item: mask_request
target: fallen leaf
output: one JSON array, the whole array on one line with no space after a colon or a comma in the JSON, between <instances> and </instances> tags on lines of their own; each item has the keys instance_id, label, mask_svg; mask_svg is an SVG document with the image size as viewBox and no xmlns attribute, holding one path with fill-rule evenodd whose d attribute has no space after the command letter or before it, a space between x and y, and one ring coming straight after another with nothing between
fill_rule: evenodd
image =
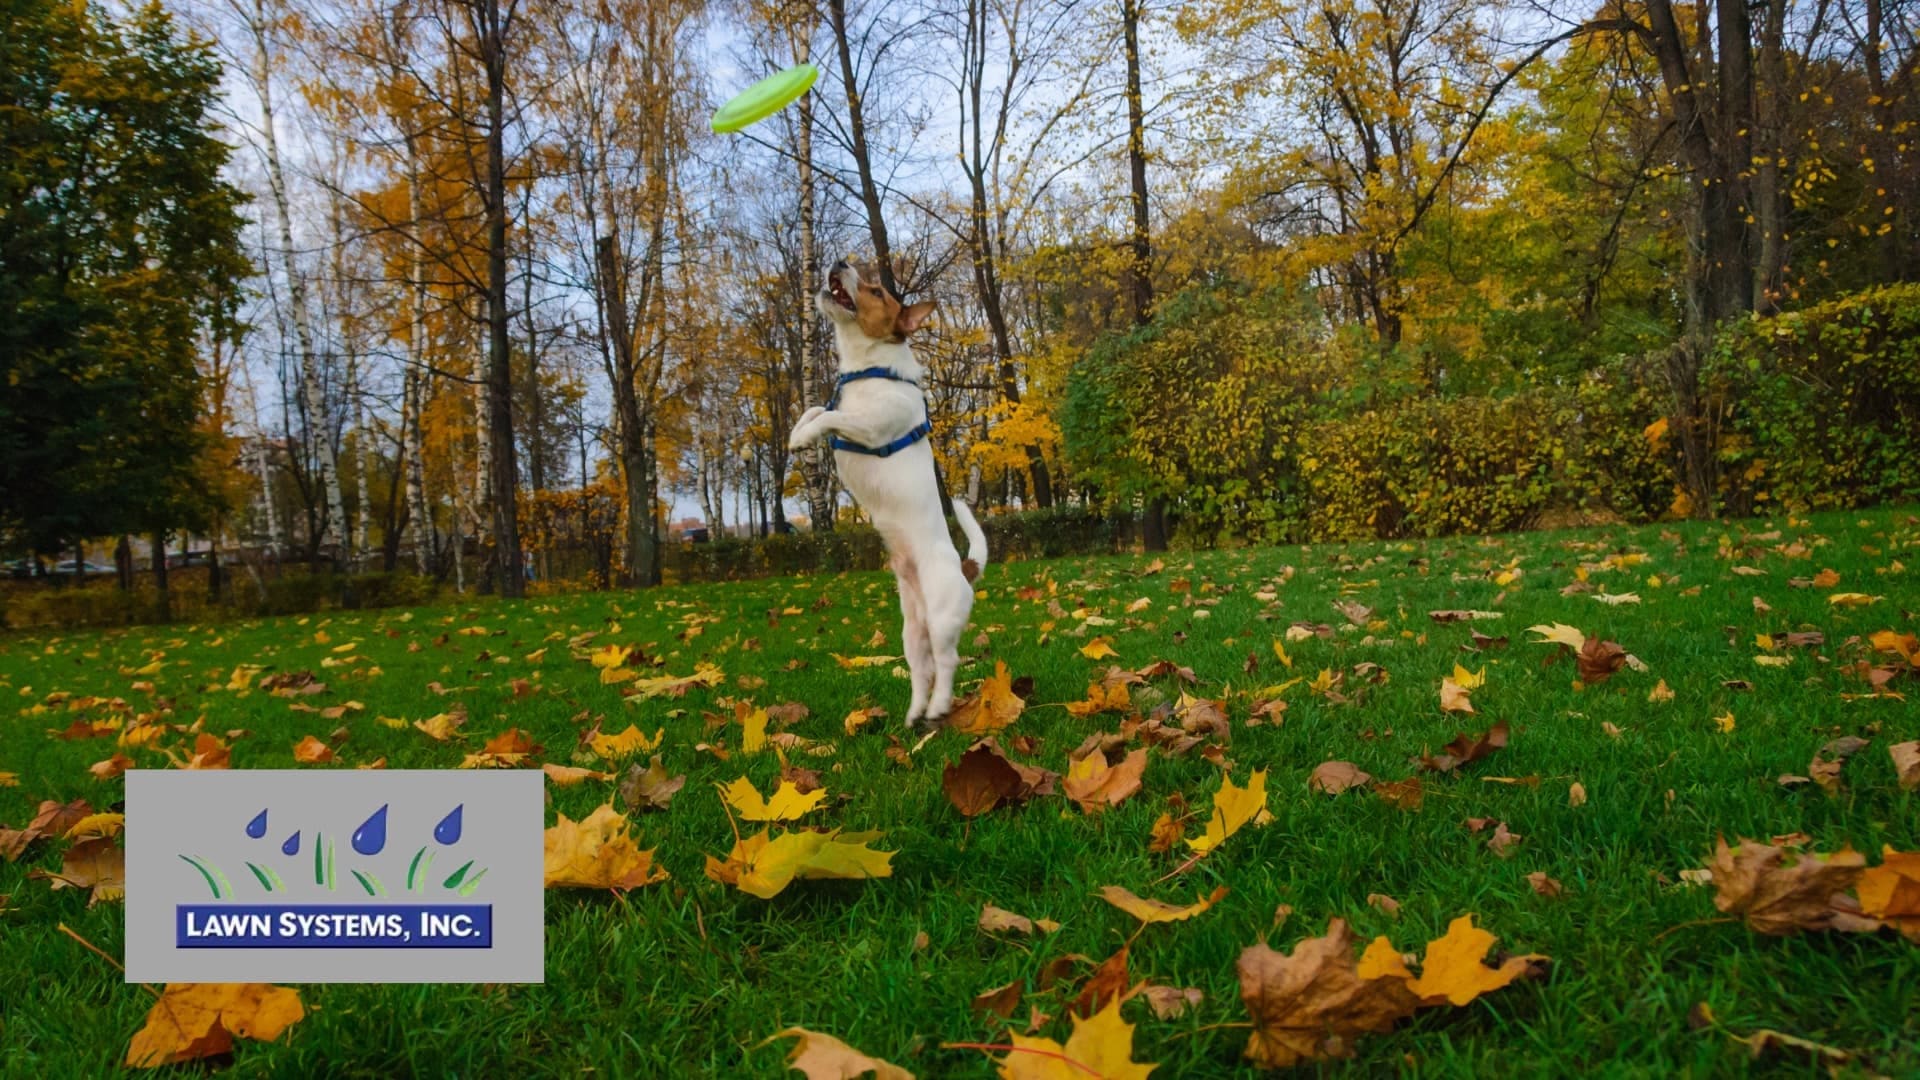
<instances>
[{"instance_id":1,"label":"fallen leaf","mask_svg":"<svg viewBox=\"0 0 1920 1080\"><path fill-rule=\"evenodd\" d=\"M834 1037L798 1027L788 1027L765 1041L782 1038L794 1038L798 1040L788 1056L789 1068L802 1072L810 1080L851 1080L871 1072L877 1080L914 1080L913 1074L888 1062L863 1054Z\"/></svg>"},{"instance_id":2,"label":"fallen leaf","mask_svg":"<svg viewBox=\"0 0 1920 1080\"><path fill-rule=\"evenodd\" d=\"M1019 718L1025 707L1025 701L1014 693L1010 674L1004 662L996 661L995 674L984 681L978 691L955 703L949 717L948 726L968 735L987 735L1005 728Z\"/></svg>"},{"instance_id":3,"label":"fallen leaf","mask_svg":"<svg viewBox=\"0 0 1920 1080\"><path fill-rule=\"evenodd\" d=\"M1588 800L1587 791L1582 783L1576 781L1570 784L1568 799L1570 808L1584 806Z\"/></svg>"},{"instance_id":4,"label":"fallen leaf","mask_svg":"<svg viewBox=\"0 0 1920 1080\"><path fill-rule=\"evenodd\" d=\"M1145 1080L1156 1066L1133 1063L1131 1059L1134 1027L1120 1017L1120 1002L1117 996L1091 1018L1070 1017L1074 1029L1064 1045L1053 1040L1011 1033L1012 1050L999 1060L1002 1080L1062 1080L1071 1076L1075 1080Z\"/></svg>"},{"instance_id":5,"label":"fallen leaf","mask_svg":"<svg viewBox=\"0 0 1920 1080\"><path fill-rule=\"evenodd\" d=\"M1418 811L1423 804L1424 792L1422 781L1416 776L1403 781L1383 782L1374 785L1373 790L1380 798L1399 809L1407 811Z\"/></svg>"},{"instance_id":6,"label":"fallen leaf","mask_svg":"<svg viewBox=\"0 0 1920 1080\"><path fill-rule=\"evenodd\" d=\"M1243 1055L1261 1067L1282 1068L1305 1062L1351 1057L1358 1034L1390 1032L1395 1022L1414 1013L1419 1001L1403 979L1389 976L1364 978L1356 967L1353 954L1354 938L1345 920L1333 918L1324 937L1303 939L1289 955L1259 943L1242 950L1236 965L1242 1000L1254 1026Z\"/></svg>"},{"instance_id":7,"label":"fallen leaf","mask_svg":"<svg viewBox=\"0 0 1920 1080\"><path fill-rule=\"evenodd\" d=\"M1534 892L1543 897L1551 899L1562 897L1565 891L1561 883L1557 880L1540 871L1534 871L1526 875L1526 879Z\"/></svg>"},{"instance_id":8,"label":"fallen leaf","mask_svg":"<svg viewBox=\"0 0 1920 1080\"><path fill-rule=\"evenodd\" d=\"M1374 778L1347 761L1326 761L1315 767L1308 780L1310 790L1330 795L1338 795L1350 789L1367 785Z\"/></svg>"},{"instance_id":9,"label":"fallen leaf","mask_svg":"<svg viewBox=\"0 0 1920 1080\"><path fill-rule=\"evenodd\" d=\"M1002 804L1022 801L1035 795L1051 793L1053 780L1057 775L1035 767L1019 765L1008 759L991 737L976 742L956 761L946 766L942 775L942 787L955 808L968 817L978 816Z\"/></svg>"},{"instance_id":10,"label":"fallen leaf","mask_svg":"<svg viewBox=\"0 0 1920 1080\"><path fill-rule=\"evenodd\" d=\"M1208 896L1197 899L1194 903L1182 906L1140 897L1125 888L1117 886L1105 886L1096 893L1101 899L1138 919L1143 923L1156 923L1178 921L1189 919L1208 910L1228 893L1227 887L1219 886Z\"/></svg>"},{"instance_id":11,"label":"fallen leaf","mask_svg":"<svg viewBox=\"0 0 1920 1080\"><path fill-rule=\"evenodd\" d=\"M1156 1018L1164 1020L1176 1019L1185 1013L1189 1007L1197 1007L1205 998L1204 992L1197 988L1182 989L1163 985L1149 985L1143 988L1143 994Z\"/></svg>"},{"instance_id":12,"label":"fallen leaf","mask_svg":"<svg viewBox=\"0 0 1920 1080\"><path fill-rule=\"evenodd\" d=\"M1475 711L1469 697L1469 691L1452 678L1443 678L1440 689L1440 708L1445 712L1473 713Z\"/></svg>"},{"instance_id":13,"label":"fallen leaf","mask_svg":"<svg viewBox=\"0 0 1920 1080\"><path fill-rule=\"evenodd\" d=\"M464 714L457 715L443 712L422 721L416 721L413 726L436 741L445 741L457 734L458 727L465 722L466 718Z\"/></svg>"},{"instance_id":14,"label":"fallen leaf","mask_svg":"<svg viewBox=\"0 0 1920 1080\"><path fill-rule=\"evenodd\" d=\"M1128 971L1129 948L1123 944L1115 953L1095 968L1086 981L1070 1007L1071 1015L1078 1017L1091 1016L1110 1004L1123 1000L1131 983Z\"/></svg>"},{"instance_id":15,"label":"fallen leaf","mask_svg":"<svg viewBox=\"0 0 1920 1080\"><path fill-rule=\"evenodd\" d=\"M629 810L667 810L673 798L683 787L687 779L685 775L669 776L660 755L654 754L648 768L643 771L637 763L629 767L618 788L620 799Z\"/></svg>"},{"instance_id":16,"label":"fallen leaf","mask_svg":"<svg viewBox=\"0 0 1920 1080\"><path fill-rule=\"evenodd\" d=\"M1453 741L1444 746L1442 753L1432 756L1423 755L1418 760L1422 767L1432 771L1445 773L1482 759L1494 751L1507 745L1509 734L1509 724L1503 720L1493 725L1488 731L1476 738L1459 732Z\"/></svg>"},{"instance_id":17,"label":"fallen leaf","mask_svg":"<svg viewBox=\"0 0 1920 1080\"><path fill-rule=\"evenodd\" d=\"M1187 846L1198 854L1207 854L1246 824L1263 825L1271 820L1266 808L1266 770L1253 770L1246 788L1236 787L1229 776L1222 776L1222 786L1212 797L1212 813L1201 836L1186 839Z\"/></svg>"},{"instance_id":18,"label":"fallen leaf","mask_svg":"<svg viewBox=\"0 0 1920 1080\"><path fill-rule=\"evenodd\" d=\"M1090 660L1096 660L1114 657L1119 655L1111 646L1111 638L1100 636L1093 639L1079 649L1080 654Z\"/></svg>"},{"instance_id":19,"label":"fallen leaf","mask_svg":"<svg viewBox=\"0 0 1920 1080\"><path fill-rule=\"evenodd\" d=\"M197 984L168 984L148 1013L144 1027L132 1037L125 1060L127 1066L148 1068L224 1055L232 1051L232 1036L271 1042L306 1015L297 989L250 983L201 983Z\"/></svg>"},{"instance_id":20,"label":"fallen leaf","mask_svg":"<svg viewBox=\"0 0 1920 1080\"><path fill-rule=\"evenodd\" d=\"M1025 987L1024 979L1017 979L1009 983L980 993L971 1000L971 1009L977 1014L995 1015L1004 1019L1010 1018L1021 1002Z\"/></svg>"},{"instance_id":21,"label":"fallen leaf","mask_svg":"<svg viewBox=\"0 0 1920 1080\"><path fill-rule=\"evenodd\" d=\"M1794 855L1780 848L1745 839L1732 849L1720 838L1713 860L1708 864L1716 890L1715 907L1723 913L1741 916L1748 926L1759 933L1778 936L1809 930L1854 928L1855 906L1845 894L1865 868L1864 856L1848 848L1828 856Z\"/></svg>"},{"instance_id":22,"label":"fallen leaf","mask_svg":"<svg viewBox=\"0 0 1920 1080\"><path fill-rule=\"evenodd\" d=\"M1060 924L1046 919L1034 920L991 904L984 904L977 924L982 931L992 933L1016 932L1031 935L1037 927L1048 934L1058 929Z\"/></svg>"},{"instance_id":23,"label":"fallen leaf","mask_svg":"<svg viewBox=\"0 0 1920 1080\"><path fill-rule=\"evenodd\" d=\"M1565 624L1556 623L1549 625L1537 625L1528 628L1528 632L1542 634L1534 644L1559 643L1577 652L1586 645L1586 637L1583 632Z\"/></svg>"},{"instance_id":24,"label":"fallen leaf","mask_svg":"<svg viewBox=\"0 0 1920 1080\"><path fill-rule=\"evenodd\" d=\"M1487 844L1488 848L1498 857L1503 858L1511 857L1513 848L1517 846L1524 837L1510 832L1505 822L1500 822L1495 825L1494 831Z\"/></svg>"},{"instance_id":25,"label":"fallen leaf","mask_svg":"<svg viewBox=\"0 0 1920 1080\"><path fill-rule=\"evenodd\" d=\"M882 835L876 832L842 834L838 829L827 832L797 832L770 839L767 831L737 841L725 861L708 856L705 871L709 878L763 899L771 899L796 879L864 879L890 877L892 852L875 851L865 846Z\"/></svg>"},{"instance_id":26,"label":"fallen leaf","mask_svg":"<svg viewBox=\"0 0 1920 1080\"><path fill-rule=\"evenodd\" d=\"M1856 890L1862 914L1892 924L1910 941L1920 943L1920 853L1901 853L1886 845L1882 852L1882 864L1863 870L1858 880Z\"/></svg>"},{"instance_id":27,"label":"fallen leaf","mask_svg":"<svg viewBox=\"0 0 1920 1080\"><path fill-rule=\"evenodd\" d=\"M1627 663L1628 658L1623 648L1615 642L1588 638L1576 654L1577 665L1581 681L1586 684L1593 685L1603 682Z\"/></svg>"},{"instance_id":28,"label":"fallen leaf","mask_svg":"<svg viewBox=\"0 0 1920 1080\"><path fill-rule=\"evenodd\" d=\"M1392 918L1397 919L1402 904L1396 899L1385 894L1371 893L1366 898L1367 904Z\"/></svg>"},{"instance_id":29,"label":"fallen leaf","mask_svg":"<svg viewBox=\"0 0 1920 1080\"><path fill-rule=\"evenodd\" d=\"M555 786L568 787L590 780L606 781L613 779L613 773L601 772L585 768L559 765L551 763L543 764L543 770L547 777Z\"/></svg>"},{"instance_id":30,"label":"fallen leaf","mask_svg":"<svg viewBox=\"0 0 1920 1080\"><path fill-rule=\"evenodd\" d=\"M797 819L817 808L829 793L822 789L802 794L794 783L783 780L771 799L764 798L747 778L743 776L722 788L724 802L739 811L743 819L756 822L789 821Z\"/></svg>"},{"instance_id":31,"label":"fallen leaf","mask_svg":"<svg viewBox=\"0 0 1920 1080\"><path fill-rule=\"evenodd\" d=\"M123 900L125 896L125 851L110 837L100 837L75 843L63 852L61 870L57 873L36 869L29 872L28 877L50 880L52 890L71 888L90 890L88 905L89 909L99 903Z\"/></svg>"},{"instance_id":32,"label":"fallen leaf","mask_svg":"<svg viewBox=\"0 0 1920 1080\"><path fill-rule=\"evenodd\" d=\"M1920 790L1920 739L1889 745L1889 752L1894 764L1900 787L1909 791Z\"/></svg>"},{"instance_id":33,"label":"fallen leaf","mask_svg":"<svg viewBox=\"0 0 1920 1080\"><path fill-rule=\"evenodd\" d=\"M614 761L639 753L653 751L659 747L664 737L664 728L659 728L651 739L630 723L625 730L615 735L595 734L588 744L594 753L607 761Z\"/></svg>"},{"instance_id":34,"label":"fallen leaf","mask_svg":"<svg viewBox=\"0 0 1920 1080\"><path fill-rule=\"evenodd\" d=\"M1483 960L1497 939L1493 934L1473 926L1473 916L1469 914L1451 920L1446 935L1429 943L1420 964L1420 976L1408 980L1406 985L1424 1007L1445 1003L1463 1007L1482 994L1504 987L1533 971L1533 961L1548 959L1538 954L1509 957L1497 967L1488 967ZM1381 946L1388 940L1380 937L1373 945Z\"/></svg>"},{"instance_id":35,"label":"fallen leaf","mask_svg":"<svg viewBox=\"0 0 1920 1080\"><path fill-rule=\"evenodd\" d=\"M573 822L560 812L557 825L544 830L544 886L549 887L575 887L624 891L667 879L667 871L653 864L653 850L639 851L627 833L629 821L609 804L603 804L580 822Z\"/></svg>"},{"instance_id":36,"label":"fallen leaf","mask_svg":"<svg viewBox=\"0 0 1920 1080\"><path fill-rule=\"evenodd\" d=\"M1669 688L1664 679L1660 679L1655 686L1649 693L1647 699L1649 703L1660 703L1672 701L1675 696L1673 691Z\"/></svg>"},{"instance_id":37,"label":"fallen leaf","mask_svg":"<svg viewBox=\"0 0 1920 1080\"><path fill-rule=\"evenodd\" d=\"M1141 747L1131 752L1119 764L1109 765L1105 755L1096 751L1071 762L1061 784L1064 793L1087 813L1096 813L1117 805L1140 789L1149 751Z\"/></svg>"},{"instance_id":38,"label":"fallen leaf","mask_svg":"<svg viewBox=\"0 0 1920 1080\"><path fill-rule=\"evenodd\" d=\"M116 751L111 757L89 766L89 771L96 779L105 780L120 776L129 768L134 766L135 761Z\"/></svg>"}]
</instances>

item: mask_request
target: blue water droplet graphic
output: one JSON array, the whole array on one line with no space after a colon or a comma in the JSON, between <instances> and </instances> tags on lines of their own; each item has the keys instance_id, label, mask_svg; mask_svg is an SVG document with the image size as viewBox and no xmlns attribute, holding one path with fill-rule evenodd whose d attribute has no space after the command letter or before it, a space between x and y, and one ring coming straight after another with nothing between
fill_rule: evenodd
<instances>
[{"instance_id":1,"label":"blue water droplet graphic","mask_svg":"<svg viewBox=\"0 0 1920 1080\"><path fill-rule=\"evenodd\" d=\"M354 851L365 856L375 855L384 849L387 837L387 822L388 806L384 804L356 829L351 838L351 845Z\"/></svg>"},{"instance_id":2,"label":"blue water droplet graphic","mask_svg":"<svg viewBox=\"0 0 1920 1080\"><path fill-rule=\"evenodd\" d=\"M261 838L265 835L267 828L267 819L268 811L264 809L246 825L245 831L248 836L256 839Z\"/></svg>"},{"instance_id":3,"label":"blue water droplet graphic","mask_svg":"<svg viewBox=\"0 0 1920 1080\"><path fill-rule=\"evenodd\" d=\"M434 828L434 839L442 845L453 845L460 840L462 829L462 814L464 804L459 804Z\"/></svg>"},{"instance_id":4,"label":"blue water droplet graphic","mask_svg":"<svg viewBox=\"0 0 1920 1080\"><path fill-rule=\"evenodd\" d=\"M300 847L300 832L296 831L282 844L282 850L285 855L292 856L298 854Z\"/></svg>"}]
</instances>

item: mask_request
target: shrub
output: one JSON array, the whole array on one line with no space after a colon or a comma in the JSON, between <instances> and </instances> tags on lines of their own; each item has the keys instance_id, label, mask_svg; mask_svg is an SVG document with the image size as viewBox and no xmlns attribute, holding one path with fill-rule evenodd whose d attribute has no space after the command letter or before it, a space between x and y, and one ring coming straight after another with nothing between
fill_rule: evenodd
<instances>
[{"instance_id":1,"label":"shrub","mask_svg":"<svg viewBox=\"0 0 1920 1080\"><path fill-rule=\"evenodd\" d=\"M1722 332L1704 372L1722 424L1719 458L1723 509L1744 514L1774 503L1794 510L1850 507L1920 498L1920 285L1908 284L1873 289L1767 320L1750 320Z\"/></svg>"}]
</instances>

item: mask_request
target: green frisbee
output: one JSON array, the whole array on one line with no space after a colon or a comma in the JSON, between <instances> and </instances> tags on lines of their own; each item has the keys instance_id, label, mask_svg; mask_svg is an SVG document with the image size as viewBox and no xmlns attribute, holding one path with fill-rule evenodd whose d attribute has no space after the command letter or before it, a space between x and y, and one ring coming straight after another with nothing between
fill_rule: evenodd
<instances>
[{"instance_id":1,"label":"green frisbee","mask_svg":"<svg viewBox=\"0 0 1920 1080\"><path fill-rule=\"evenodd\" d=\"M801 97L818 78L819 70L813 63L802 63L788 68L758 82L735 96L714 113L710 126L714 133L733 133L768 117Z\"/></svg>"}]
</instances>

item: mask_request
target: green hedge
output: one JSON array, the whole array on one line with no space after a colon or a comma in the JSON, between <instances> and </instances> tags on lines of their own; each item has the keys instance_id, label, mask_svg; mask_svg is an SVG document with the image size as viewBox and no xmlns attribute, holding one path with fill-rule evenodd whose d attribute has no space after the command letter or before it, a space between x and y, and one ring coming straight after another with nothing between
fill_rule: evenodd
<instances>
[{"instance_id":1,"label":"green hedge","mask_svg":"<svg viewBox=\"0 0 1920 1080\"><path fill-rule=\"evenodd\" d=\"M1731 326L1719 336L1704 373L1720 423L1719 456L1722 509L1732 513L1758 512L1775 505L1795 510L1854 507L1920 498L1920 283L1872 289L1797 312Z\"/></svg>"}]
</instances>

